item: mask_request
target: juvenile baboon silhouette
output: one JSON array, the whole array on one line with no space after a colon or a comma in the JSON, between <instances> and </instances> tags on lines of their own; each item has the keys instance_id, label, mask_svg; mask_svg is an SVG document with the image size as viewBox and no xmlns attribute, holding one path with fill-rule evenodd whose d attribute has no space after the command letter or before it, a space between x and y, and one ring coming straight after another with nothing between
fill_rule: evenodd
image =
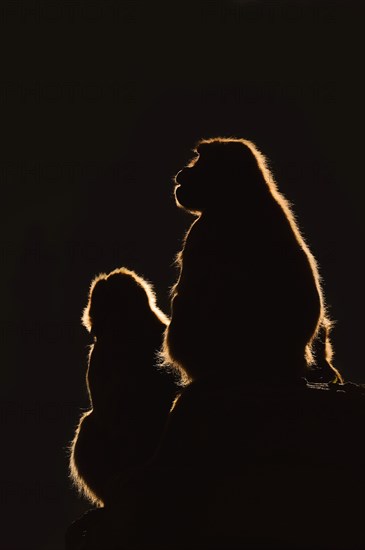
<instances>
[{"instance_id":1,"label":"juvenile baboon silhouette","mask_svg":"<svg viewBox=\"0 0 365 550\"><path fill-rule=\"evenodd\" d=\"M89 352L86 382L91 408L82 414L70 446L70 477L78 491L94 505L101 508L104 504L108 486L114 478L141 464L149 458L157 444L178 389L173 376L166 371L159 370L157 364L157 353L161 345L163 332L170 320L158 307L152 285L134 271L123 267L106 274L101 274L92 281L87 305L83 313L82 323L95 339Z\"/></svg>"},{"instance_id":2,"label":"juvenile baboon silhouette","mask_svg":"<svg viewBox=\"0 0 365 550\"><path fill-rule=\"evenodd\" d=\"M209 376L223 384L236 380L290 383L306 375L315 363L313 343L320 332L324 332L326 359L335 380L342 381L341 375L332 365L332 347L330 337L332 322L329 316L317 262L302 234L290 203L279 190L265 158L253 142L245 139L217 137L198 141L194 149L194 159L176 175L175 196L177 205L196 216L185 236L182 248L176 259L179 270L178 280L172 289L171 322L165 332L163 355L165 363L180 369L191 381Z\"/></svg>"}]
</instances>

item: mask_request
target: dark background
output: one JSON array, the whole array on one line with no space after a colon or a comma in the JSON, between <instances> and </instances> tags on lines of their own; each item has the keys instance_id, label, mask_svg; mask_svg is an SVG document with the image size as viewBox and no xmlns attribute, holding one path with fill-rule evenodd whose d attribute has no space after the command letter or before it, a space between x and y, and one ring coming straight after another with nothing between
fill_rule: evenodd
<instances>
[{"instance_id":1,"label":"dark background","mask_svg":"<svg viewBox=\"0 0 365 550\"><path fill-rule=\"evenodd\" d=\"M303 232L319 262L332 317L338 321L333 333L336 364L347 380L364 382L363 344L364 212L363 164L364 136L363 1L197 1L153 2L104 0L99 2L26 3L12 2L0 9L2 50L1 89L1 268L1 472L0 487L1 511L0 550L62 550L65 527L86 509L68 482L66 449L82 407L88 405L83 387L89 338L79 321L92 277L123 264L134 269L154 283L161 307L168 313L168 290L177 275L172 262L191 219L174 206L171 179L190 157L190 149L198 138L229 134L253 140L268 157L279 187L293 203ZM242 216L247 211L243 187ZM237 189L227 189L237 201ZM237 252L237 266L245 261Z\"/></svg>"}]
</instances>

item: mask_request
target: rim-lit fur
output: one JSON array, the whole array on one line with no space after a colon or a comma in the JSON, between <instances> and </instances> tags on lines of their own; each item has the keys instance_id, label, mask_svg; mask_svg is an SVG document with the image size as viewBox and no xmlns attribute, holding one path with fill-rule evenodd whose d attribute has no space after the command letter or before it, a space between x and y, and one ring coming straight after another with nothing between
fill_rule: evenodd
<instances>
[{"instance_id":1,"label":"rim-lit fur","mask_svg":"<svg viewBox=\"0 0 365 550\"><path fill-rule=\"evenodd\" d=\"M158 307L154 290L151 284L132 270L122 267L111 272L98 275L91 283L87 304L82 315L82 323L95 339L90 347L85 384L89 395L90 408L82 413L69 448L69 472L71 481L79 493L95 506L100 507L104 505L108 487L114 478L147 460L157 444L178 388L172 379L158 369L158 353L162 343L164 331L170 320Z\"/></svg>"},{"instance_id":2,"label":"rim-lit fur","mask_svg":"<svg viewBox=\"0 0 365 550\"><path fill-rule=\"evenodd\" d=\"M182 248L175 259L180 273L171 293L172 305L172 320L165 332L162 360L165 365L172 365L185 375L186 381L208 375L223 379L229 375L255 381L274 380L283 381L303 376L317 363L312 346L320 333L324 334L326 360L333 373L333 379L342 382L342 377L332 364L333 350L330 335L332 324L325 298L318 264L300 229L291 204L279 190L266 158L252 141L233 137L219 137L200 140L193 149L194 157L176 177L175 196L177 206L193 214L195 218L185 236Z\"/></svg>"}]
</instances>

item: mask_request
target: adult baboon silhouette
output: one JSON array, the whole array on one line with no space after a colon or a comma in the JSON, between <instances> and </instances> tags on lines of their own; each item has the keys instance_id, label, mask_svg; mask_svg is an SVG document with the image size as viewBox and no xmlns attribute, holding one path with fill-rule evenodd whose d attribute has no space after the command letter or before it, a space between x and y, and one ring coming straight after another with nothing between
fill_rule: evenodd
<instances>
[{"instance_id":1,"label":"adult baboon silhouette","mask_svg":"<svg viewBox=\"0 0 365 550\"><path fill-rule=\"evenodd\" d=\"M308 374L308 368L314 364L313 343L320 331L324 332L326 357L335 379L341 380L341 376L331 363L332 349L330 338L331 321L329 317L317 263L304 238L289 202L279 190L264 156L252 142L244 139L220 138L201 139L194 149L195 157L176 177L175 198L178 206L197 216L187 233L177 260L180 270L178 280L172 290L172 320L166 331L164 351L166 362L178 367L193 380L207 376L225 383L237 379L260 382L290 383Z\"/></svg>"}]
</instances>

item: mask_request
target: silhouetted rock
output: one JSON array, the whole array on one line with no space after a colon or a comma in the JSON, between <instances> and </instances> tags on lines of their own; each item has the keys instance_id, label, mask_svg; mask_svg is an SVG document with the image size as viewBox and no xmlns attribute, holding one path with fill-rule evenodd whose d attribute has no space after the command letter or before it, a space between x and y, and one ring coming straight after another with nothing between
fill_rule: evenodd
<instances>
[{"instance_id":1,"label":"silhouetted rock","mask_svg":"<svg viewBox=\"0 0 365 550\"><path fill-rule=\"evenodd\" d=\"M106 507L103 522L98 525L98 539L93 531L84 550L133 550L240 549L290 550L362 550L364 546L364 459L365 385L343 385L309 384L303 383L289 387L258 386L252 385L221 388L210 383L194 383L183 392L170 416L167 432L160 448L148 465L116 484L110 508Z\"/></svg>"}]
</instances>

